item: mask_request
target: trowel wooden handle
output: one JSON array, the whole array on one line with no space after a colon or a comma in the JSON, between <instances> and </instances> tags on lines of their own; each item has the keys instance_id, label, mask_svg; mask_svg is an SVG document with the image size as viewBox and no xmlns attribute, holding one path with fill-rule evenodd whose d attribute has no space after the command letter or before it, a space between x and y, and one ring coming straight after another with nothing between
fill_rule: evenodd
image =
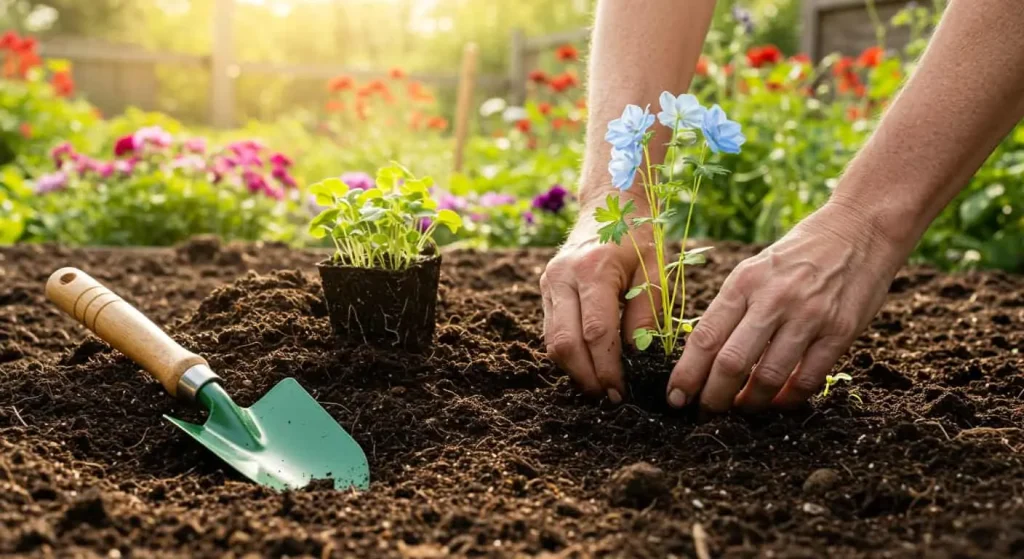
<instances>
[{"instance_id":1,"label":"trowel wooden handle","mask_svg":"<svg viewBox=\"0 0 1024 559\"><path fill-rule=\"evenodd\" d=\"M73 267L58 269L51 275L46 284L45 291L47 298L65 312L112 346L126 355L159 380L170 395L177 396L179 379L191 366L208 364L205 359L183 348L140 312L86 273Z\"/></svg>"}]
</instances>

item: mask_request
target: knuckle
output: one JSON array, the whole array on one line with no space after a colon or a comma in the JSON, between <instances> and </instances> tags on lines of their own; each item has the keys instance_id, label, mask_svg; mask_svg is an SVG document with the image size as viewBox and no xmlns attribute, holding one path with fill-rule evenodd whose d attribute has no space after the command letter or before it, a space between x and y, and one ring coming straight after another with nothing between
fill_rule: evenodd
<instances>
[{"instance_id":1,"label":"knuckle","mask_svg":"<svg viewBox=\"0 0 1024 559\"><path fill-rule=\"evenodd\" d=\"M763 386L774 388L781 388L785 383L791 371L784 371L776 365L772 364L760 364L756 369L754 373L754 378Z\"/></svg>"},{"instance_id":2,"label":"knuckle","mask_svg":"<svg viewBox=\"0 0 1024 559\"><path fill-rule=\"evenodd\" d=\"M823 383L823 380L811 375L797 375L792 381L794 389L801 394L812 394L818 390Z\"/></svg>"},{"instance_id":3,"label":"knuckle","mask_svg":"<svg viewBox=\"0 0 1024 559\"><path fill-rule=\"evenodd\" d=\"M847 314L840 314L833 319L833 329L840 338L850 338L856 335L858 326L857 321L855 318Z\"/></svg>"},{"instance_id":4,"label":"knuckle","mask_svg":"<svg viewBox=\"0 0 1024 559\"><path fill-rule=\"evenodd\" d=\"M719 341L720 337L715 326L711 323L704 322L700 322L688 338L686 342L699 350L707 352L713 352L718 349L720 343Z\"/></svg>"},{"instance_id":5,"label":"knuckle","mask_svg":"<svg viewBox=\"0 0 1024 559\"><path fill-rule=\"evenodd\" d=\"M745 375L748 371L744 370L747 368L745 356L737 349L731 346L727 346L720 351L715 360L715 366L721 374L731 378L739 377Z\"/></svg>"},{"instance_id":6,"label":"knuckle","mask_svg":"<svg viewBox=\"0 0 1024 559\"><path fill-rule=\"evenodd\" d=\"M582 326L582 330L584 341L589 344L596 343L605 339L608 335L610 331L609 327L604 321L597 319L584 319Z\"/></svg>"},{"instance_id":7,"label":"knuckle","mask_svg":"<svg viewBox=\"0 0 1024 559\"><path fill-rule=\"evenodd\" d=\"M548 355L553 359L568 356L573 352L575 344L570 336L564 333L558 332L549 335L546 347Z\"/></svg>"}]
</instances>

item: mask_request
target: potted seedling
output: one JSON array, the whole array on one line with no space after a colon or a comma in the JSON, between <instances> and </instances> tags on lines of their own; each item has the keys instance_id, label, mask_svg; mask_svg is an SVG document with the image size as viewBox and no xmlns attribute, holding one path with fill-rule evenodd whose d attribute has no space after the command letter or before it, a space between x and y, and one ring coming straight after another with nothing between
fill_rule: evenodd
<instances>
[{"instance_id":1,"label":"potted seedling","mask_svg":"<svg viewBox=\"0 0 1024 559\"><path fill-rule=\"evenodd\" d=\"M737 154L745 140L739 124L729 120L718 104L709 109L702 106L693 95L674 95L665 91L660 98L661 111L657 115L657 121L672 131L664 164L652 164L648 146L655 134L650 130L656 119L649 109L628 104L621 117L608 123L606 139L613 147L609 167L613 185L621 191L630 190L638 181L650 211L648 215L640 215L632 199L623 203L617 194L608 194L604 206L595 209L595 219L603 224L599 231L599 242L621 244L625 238L637 251L644 281L628 290L625 298L645 297L650 304L654 317L654 328L640 328L629 334L640 352L657 347L662 357L627 355L626 380L635 398L663 403L664 387L684 335L692 330L699 317L686 318L683 314L686 302L686 266L705 263L707 247L685 250L695 207L701 187L727 171L713 162L723 154ZM638 242L635 232L641 228L650 228L656 267L645 265L644 248ZM677 256L670 253L667 232L669 225L683 221L682 248ZM676 200L687 202L685 217L678 213Z\"/></svg>"},{"instance_id":2,"label":"potted seedling","mask_svg":"<svg viewBox=\"0 0 1024 559\"><path fill-rule=\"evenodd\" d=\"M332 327L338 338L419 352L432 343L441 257L432 233L441 225L456 233L461 224L460 216L451 210L439 210L428 192L434 182L429 178L417 178L399 164L393 163L377 171L375 187L355 190L337 177L310 186L310 192L324 209L310 223L310 234L316 238L330 237L335 247L332 257L318 264Z\"/></svg>"}]
</instances>

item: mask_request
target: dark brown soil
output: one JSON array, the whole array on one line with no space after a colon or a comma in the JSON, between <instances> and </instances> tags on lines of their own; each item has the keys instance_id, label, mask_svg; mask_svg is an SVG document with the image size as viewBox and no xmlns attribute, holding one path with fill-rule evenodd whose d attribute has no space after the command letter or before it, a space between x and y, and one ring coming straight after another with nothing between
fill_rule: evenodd
<instances>
[{"instance_id":1,"label":"dark brown soil","mask_svg":"<svg viewBox=\"0 0 1024 559\"><path fill-rule=\"evenodd\" d=\"M296 556L437 557L453 555L694 556L693 534L705 532L714 557L1021 557L1024 549L1024 278L995 272L945 276L919 267L900 274L880 315L837 367L856 379L806 410L753 416L727 415L701 421L689 414L663 416L638 407L586 401L542 355L540 297L536 283L549 252L446 253L434 350L418 355L359 347L335 348L314 265L324 255L267 245L221 245L206 241L171 250L70 250L47 245L0 249L0 555L125 556ZM314 488L280 495L245 481L161 418L163 412L195 421L200 415L169 398L155 381L49 306L41 293L47 274L64 265L78 265L135 304L186 346L205 355L239 403L248 406L280 379L294 375L365 448L374 479L370 492L355 494ZM694 311L705 307L728 270L756 249L721 245L707 266L694 272Z\"/></svg>"}]
</instances>

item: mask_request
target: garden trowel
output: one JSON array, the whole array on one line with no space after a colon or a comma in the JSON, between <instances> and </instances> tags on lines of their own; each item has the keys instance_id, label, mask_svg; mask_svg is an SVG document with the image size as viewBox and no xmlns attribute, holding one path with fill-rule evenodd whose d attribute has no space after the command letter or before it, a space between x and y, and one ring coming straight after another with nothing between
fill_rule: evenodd
<instances>
[{"instance_id":1,"label":"garden trowel","mask_svg":"<svg viewBox=\"0 0 1024 559\"><path fill-rule=\"evenodd\" d=\"M205 359L184 349L141 313L87 274L75 268L62 268L51 274L45 288L46 296L62 310L140 365L158 380L171 395L202 406L209 412L206 422L200 426L165 416L170 421L252 481L280 490L301 488L316 479L332 479L336 489L367 489L369 485L369 468L364 452L346 431L292 378L285 378L248 409L237 406L223 388Z\"/></svg>"}]
</instances>

